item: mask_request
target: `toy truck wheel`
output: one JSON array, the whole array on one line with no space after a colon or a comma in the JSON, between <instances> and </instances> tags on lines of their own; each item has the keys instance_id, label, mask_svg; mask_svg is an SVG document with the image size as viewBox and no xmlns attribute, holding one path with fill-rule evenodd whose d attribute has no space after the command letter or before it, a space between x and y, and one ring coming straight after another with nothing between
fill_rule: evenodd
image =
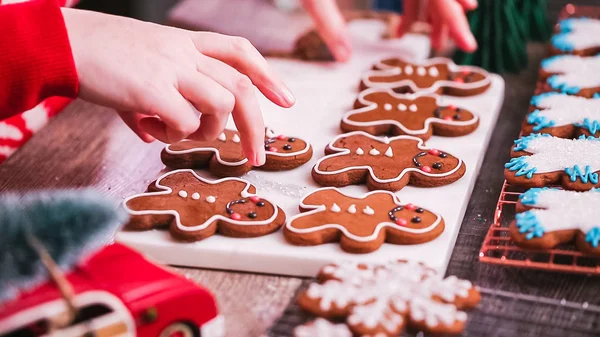
<instances>
[{"instance_id":1,"label":"toy truck wheel","mask_svg":"<svg viewBox=\"0 0 600 337\"><path fill-rule=\"evenodd\" d=\"M193 330L191 326L185 323L177 322L169 325L160 333L159 337L195 337L196 335Z\"/></svg>"}]
</instances>

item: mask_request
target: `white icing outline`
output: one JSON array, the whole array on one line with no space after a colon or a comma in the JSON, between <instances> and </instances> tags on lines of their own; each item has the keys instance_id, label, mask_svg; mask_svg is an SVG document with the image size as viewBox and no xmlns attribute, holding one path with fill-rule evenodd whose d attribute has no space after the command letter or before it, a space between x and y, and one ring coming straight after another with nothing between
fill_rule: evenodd
<instances>
[{"instance_id":1,"label":"white icing outline","mask_svg":"<svg viewBox=\"0 0 600 337\"><path fill-rule=\"evenodd\" d=\"M335 137L328 146L331 150L338 152L333 154L327 155L318 160L313 168L315 173L323 175L332 175L359 169L367 169L372 179L378 183L385 183L399 181L407 172L417 172L429 177L444 177L452 174L459 170L463 163L462 159L454 156L458 161L457 166L453 169L447 172L438 174L425 172L418 168L407 167L397 177L389 179L381 179L376 177L371 166L352 166L340 169L340 170L326 172L319 170L319 166L323 160L343 156L351 153L351 149L335 147L333 144L342 138L346 138L356 135L361 135L372 139L384 144L388 144L394 141L405 139L417 141L417 148L426 152L427 152L431 149L423 146L424 142L421 138L404 135L387 138L388 142L380 137L374 136L363 131L355 131L343 134L342 134ZM452 154L439 150L450 155Z\"/></svg>"},{"instance_id":2,"label":"white icing outline","mask_svg":"<svg viewBox=\"0 0 600 337\"><path fill-rule=\"evenodd\" d=\"M375 76L393 76L401 74L400 68L384 64L381 60L373 66L378 70L371 70L366 72L361 78L364 84L370 88L388 88L409 87L414 92L435 93L440 87L450 87L465 90L477 89L485 87L491 84L490 74L482 68L471 66L462 66L456 65L451 59L439 57L423 60L409 60L399 57L393 59L399 59L405 63L409 63L415 66L431 67L436 64L443 63L447 64L450 72L460 72L466 70L475 73L479 73L485 77L482 81L470 83L457 83L453 81L445 80L436 81L431 87L425 88L420 88L415 85L414 81L407 79L394 82L371 82L368 77ZM431 76L428 71L426 76Z\"/></svg>"},{"instance_id":3,"label":"white icing outline","mask_svg":"<svg viewBox=\"0 0 600 337\"><path fill-rule=\"evenodd\" d=\"M246 198L255 195L248 192L248 190L251 186L251 183L242 179L233 177L214 180L210 180L200 177L193 169L179 169L165 173L156 179L155 186L163 191L139 193L126 198L123 202L124 209L131 215L170 215L175 216L177 228L183 231L198 231L206 229L209 225L216 221L224 221L232 225L253 226L268 225L275 221L278 215L278 206L267 199L261 197L261 199L270 203L274 209L274 213L269 219L258 221L243 221L231 219L220 214L216 214L212 216L203 223L195 226L183 226L180 220L179 212L175 210L150 210L136 211L129 208L126 204L132 199L145 196L150 196L169 195L173 192L172 188L159 184L163 179L168 176L179 173L190 173L201 182L211 185L215 185L227 181L238 181L246 184L245 188L240 193L241 198Z\"/></svg>"},{"instance_id":4,"label":"white icing outline","mask_svg":"<svg viewBox=\"0 0 600 337\"><path fill-rule=\"evenodd\" d=\"M169 147L173 144L167 144L165 151L170 154L175 155L192 153L197 152L213 152L218 162L223 165L228 166L239 166L244 164L248 162L248 158L235 162L229 162L225 161L221 158L220 153L218 149L214 147L201 147L184 150L173 150ZM309 143L303 139L296 137L292 136L288 136L288 138L295 138L300 139L305 142L306 145L304 149L298 151L285 153L277 152L265 151L267 156L270 155L282 157L288 157L295 156L307 153L311 147ZM226 129L229 131L235 132L237 135L237 130ZM186 142L191 141L186 139L180 142ZM278 135L275 135L275 137L266 137L270 138L274 138Z\"/></svg>"},{"instance_id":5,"label":"white icing outline","mask_svg":"<svg viewBox=\"0 0 600 337\"><path fill-rule=\"evenodd\" d=\"M365 107L354 109L344 114L342 121L347 124L358 127L363 127L385 125L392 125L398 128L408 135L419 135L427 133L432 123L443 124L453 126L468 126L479 122L479 116L469 110L460 108L469 112L475 117L467 121L448 121L441 118L433 117L427 118L424 122L424 129L416 130L409 129L401 123L395 120L383 119L378 121L362 122L353 121L349 119L352 116L361 113L371 112L379 107L378 103L365 99L367 95L375 93L386 93L396 99L407 99L413 101L420 97L431 97L435 98L436 104L439 108L443 106L441 95L432 94L428 94L420 92L415 94L400 94L395 92L389 88L370 88L360 92L357 101ZM407 109L402 111L408 111L408 105Z\"/></svg>"},{"instance_id":6,"label":"white icing outline","mask_svg":"<svg viewBox=\"0 0 600 337\"><path fill-rule=\"evenodd\" d=\"M305 209L311 209L309 211L298 214L290 218L286 223L285 227L292 232L299 234L309 233L323 230L333 228L341 231L344 235L352 240L360 242L367 242L375 240L378 236L381 230L386 227L390 227L402 231L414 234L424 234L432 231L440 224L442 217L437 213L427 210L436 216L436 219L431 226L419 229L404 227L390 221L382 222L377 225L371 235L364 237L355 235L349 232L347 228L340 224L326 224L314 227L299 229L292 226L293 222L299 218L309 216L316 213L327 211L327 205L308 205L303 202L312 195L324 191L328 191L332 190L352 199L363 200L373 194L388 194L392 196L394 203L398 206L402 206L397 195L389 191L379 190L368 192L359 197L354 197L344 193L335 187L324 187L313 191L302 198L300 202L300 208Z\"/></svg>"}]
</instances>

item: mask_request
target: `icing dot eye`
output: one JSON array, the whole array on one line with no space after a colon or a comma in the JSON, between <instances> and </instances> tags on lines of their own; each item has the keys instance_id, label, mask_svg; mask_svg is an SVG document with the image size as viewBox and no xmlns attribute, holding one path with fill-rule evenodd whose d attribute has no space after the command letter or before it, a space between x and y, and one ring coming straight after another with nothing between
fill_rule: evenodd
<instances>
[{"instance_id":1,"label":"icing dot eye","mask_svg":"<svg viewBox=\"0 0 600 337\"><path fill-rule=\"evenodd\" d=\"M419 223L421 222L421 218L417 216L416 216L412 218L411 221L413 223Z\"/></svg>"},{"instance_id":2,"label":"icing dot eye","mask_svg":"<svg viewBox=\"0 0 600 337\"><path fill-rule=\"evenodd\" d=\"M283 147L284 150L288 151L292 149L291 145L287 144L286 143Z\"/></svg>"},{"instance_id":3,"label":"icing dot eye","mask_svg":"<svg viewBox=\"0 0 600 337\"><path fill-rule=\"evenodd\" d=\"M442 164L438 162L435 163L431 166L435 169L440 169L442 168Z\"/></svg>"},{"instance_id":4,"label":"icing dot eye","mask_svg":"<svg viewBox=\"0 0 600 337\"><path fill-rule=\"evenodd\" d=\"M446 158L447 156L448 155L442 152L440 152L439 155L440 158Z\"/></svg>"},{"instance_id":5,"label":"icing dot eye","mask_svg":"<svg viewBox=\"0 0 600 337\"><path fill-rule=\"evenodd\" d=\"M253 212L250 212L247 214L248 218L253 219L257 217L257 213Z\"/></svg>"},{"instance_id":6,"label":"icing dot eye","mask_svg":"<svg viewBox=\"0 0 600 337\"><path fill-rule=\"evenodd\" d=\"M424 209L422 208L418 208L414 211L417 213L423 213L424 211Z\"/></svg>"},{"instance_id":7,"label":"icing dot eye","mask_svg":"<svg viewBox=\"0 0 600 337\"><path fill-rule=\"evenodd\" d=\"M265 202L264 201L260 201L255 204L259 207L263 207L265 206Z\"/></svg>"},{"instance_id":8,"label":"icing dot eye","mask_svg":"<svg viewBox=\"0 0 600 337\"><path fill-rule=\"evenodd\" d=\"M295 138L291 137L287 139L289 143L290 142L294 142L297 140Z\"/></svg>"}]
</instances>

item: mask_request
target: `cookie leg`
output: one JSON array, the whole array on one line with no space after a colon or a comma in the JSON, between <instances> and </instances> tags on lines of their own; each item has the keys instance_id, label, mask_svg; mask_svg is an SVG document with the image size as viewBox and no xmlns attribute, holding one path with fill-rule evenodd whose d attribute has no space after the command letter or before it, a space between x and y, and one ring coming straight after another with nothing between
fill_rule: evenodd
<instances>
[{"instance_id":1,"label":"cookie leg","mask_svg":"<svg viewBox=\"0 0 600 337\"><path fill-rule=\"evenodd\" d=\"M530 239L526 238L528 233L521 233L514 220L509 226L509 232L512 239L516 245L527 248L536 249L551 249L561 244L569 242L574 239L576 232L575 230L568 230L549 232L540 237L535 237Z\"/></svg>"},{"instance_id":2,"label":"cookie leg","mask_svg":"<svg viewBox=\"0 0 600 337\"><path fill-rule=\"evenodd\" d=\"M600 172L595 172L588 174L576 175L563 173L561 179L561 183L564 188L569 190L582 191L587 191L593 188L600 187L600 182L598 178L600 173ZM585 178L586 182L581 181Z\"/></svg>"},{"instance_id":3,"label":"cookie leg","mask_svg":"<svg viewBox=\"0 0 600 337\"><path fill-rule=\"evenodd\" d=\"M209 171L214 175L218 177L238 177L244 175L252 169L252 165L247 162L243 164L234 166L225 164L219 161L216 155L211 158L209 165Z\"/></svg>"},{"instance_id":4,"label":"cookie leg","mask_svg":"<svg viewBox=\"0 0 600 337\"><path fill-rule=\"evenodd\" d=\"M201 229L195 230L188 230L192 228L182 226L178 224L174 217L169 227L169 231L174 238L178 240L188 242L192 242L202 240L211 236L215 234L217 230L217 223L214 221L207 226Z\"/></svg>"}]
</instances>

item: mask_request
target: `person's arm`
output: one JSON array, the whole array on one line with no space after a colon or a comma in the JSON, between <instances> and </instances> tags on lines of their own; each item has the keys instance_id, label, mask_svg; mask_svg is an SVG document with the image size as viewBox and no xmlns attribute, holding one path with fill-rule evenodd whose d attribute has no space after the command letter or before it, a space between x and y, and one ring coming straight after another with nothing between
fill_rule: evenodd
<instances>
[{"instance_id":1,"label":"person's arm","mask_svg":"<svg viewBox=\"0 0 600 337\"><path fill-rule=\"evenodd\" d=\"M45 99L54 96L76 98L78 89L78 78L63 18L59 7L55 0L34 0L28 2L9 4L3 4L0 8L0 52L0 120L4 119L32 108Z\"/></svg>"}]
</instances>

